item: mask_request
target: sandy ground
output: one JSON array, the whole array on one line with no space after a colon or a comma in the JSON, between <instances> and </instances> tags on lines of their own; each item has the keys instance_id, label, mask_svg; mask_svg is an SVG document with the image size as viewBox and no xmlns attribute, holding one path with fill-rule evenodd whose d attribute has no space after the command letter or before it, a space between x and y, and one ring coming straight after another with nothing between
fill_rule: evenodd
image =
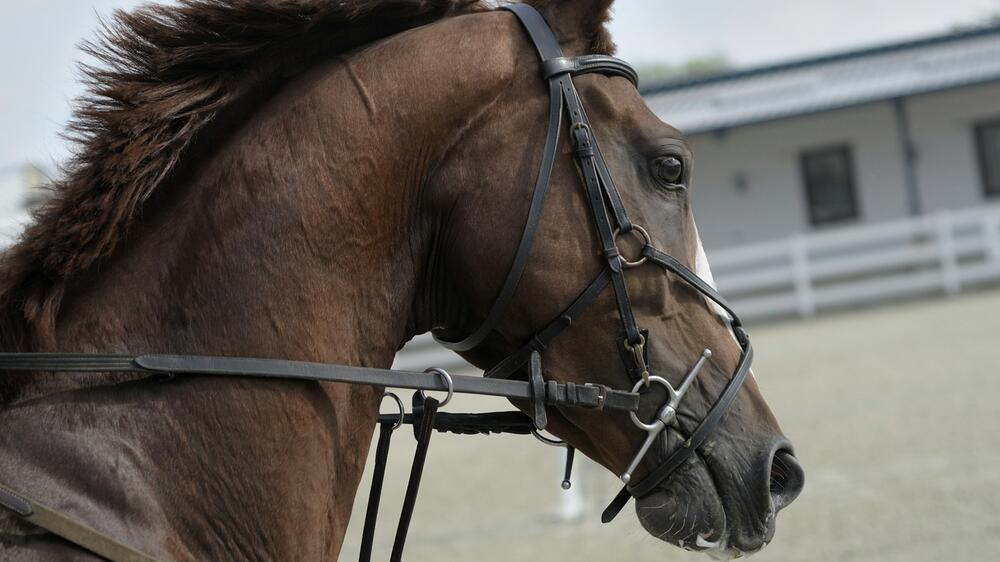
<instances>
[{"instance_id":1,"label":"sandy ground","mask_svg":"<svg viewBox=\"0 0 1000 562\"><path fill-rule=\"evenodd\" d=\"M988 561L1000 559L1000 290L947 300L927 301L854 312L810 321L758 327L751 331L757 351L756 377L806 468L807 485L800 499L779 516L776 541L754 561ZM582 494L567 499L559 488L561 453L523 437L461 437L438 435L434 438L405 560L413 561L626 560L631 562L708 560L659 543L641 530L633 512L625 512L609 527L599 524L599 512L618 488L615 478L587 460L578 469L575 485ZM387 560L412 452L412 439L400 432L394 440L374 560ZM369 481L365 478L341 561L356 559ZM505 408L504 401L461 398L448 410ZM582 516L570 522L558 517L567 500L582 497Z\"/></svg>"}]
</instances>

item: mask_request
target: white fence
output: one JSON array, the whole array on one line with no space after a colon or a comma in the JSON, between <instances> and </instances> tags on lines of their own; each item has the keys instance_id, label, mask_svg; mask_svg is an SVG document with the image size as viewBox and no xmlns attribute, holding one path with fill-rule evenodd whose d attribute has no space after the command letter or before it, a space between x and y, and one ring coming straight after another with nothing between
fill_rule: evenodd
<instances>
[{"instance_id":1,"label":"white fence","mask_svg":"<svg viewBox=\"0 0 1000 562\"><path fill-rule=\"evenodd\" d=\"M714 275L721 291L744 319L755 321L799 316L808 317L819 313L904 298L937 295L955 295L964 289L1000 282L1000 205L940 214L794 237L780 241L735 247L708 253ZM421 336L409 344L397 358L398 368L421 369L429 365L458 369L466 365L461 359L437 346L429 336Z\"/></svg>"},{"instance_id":2,"label":"white fence","mask_svg":"<svg viewBox=\"0 0 1000 562\"><path fill-rule=\"evenodd\" d=\"M922 217L797 237L777 242L744 246L710 253L710 259L719 289L744 317L753 320L795 316L808 317L820 312L859 306L895 299L938 294L954 295L967 288L1000 281L1000 207L985 207L958 212L945 212Z\"/></svg>"}]
</instances>

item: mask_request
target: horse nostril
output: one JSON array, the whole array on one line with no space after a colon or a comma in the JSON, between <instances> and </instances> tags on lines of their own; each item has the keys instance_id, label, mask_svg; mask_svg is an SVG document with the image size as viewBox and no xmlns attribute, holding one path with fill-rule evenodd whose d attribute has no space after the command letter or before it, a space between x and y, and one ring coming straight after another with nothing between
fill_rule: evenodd
<instances>
[{"instance_id":1,"label":"horse nostril","mask_svg":"<svg viewBox=\"0 0 1000 562\"><path fill-rule=\"evenodd\" d=\"M804 485L804 472L797 458L787 449L780 449L773 455L770 473L770 493L775 513L788 506L798 497Z\"/></svg>"}]
</instances>

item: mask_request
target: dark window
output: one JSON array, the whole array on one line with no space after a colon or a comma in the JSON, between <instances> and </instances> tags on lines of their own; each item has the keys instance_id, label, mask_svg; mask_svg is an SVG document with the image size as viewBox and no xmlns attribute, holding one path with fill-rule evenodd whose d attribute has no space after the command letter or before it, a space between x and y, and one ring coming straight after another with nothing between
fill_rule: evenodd
<instances>
[{"instance_id":1,"label":"dark window","mask_svg":"<svg viewBox=\"0 0 1000 562\"><path fill-rule=\"evenodd\" d=\"M1000 195L1000 120L981 124L976 127L976 138L984 191L987 196L993 196Z\"/></svg>"},{"instance_id":2,"label":"dark window","mask_svg":"<svg viewBox=\"0 0 1000 562\"><path fill-rule=\"evenodd\" d=\"M801 155L801 163L805 186L811 225L818 226L857 219L859 215L854 180L853 161L850 148L845 146L807 151Z\"/></svg>"}]
</instances>

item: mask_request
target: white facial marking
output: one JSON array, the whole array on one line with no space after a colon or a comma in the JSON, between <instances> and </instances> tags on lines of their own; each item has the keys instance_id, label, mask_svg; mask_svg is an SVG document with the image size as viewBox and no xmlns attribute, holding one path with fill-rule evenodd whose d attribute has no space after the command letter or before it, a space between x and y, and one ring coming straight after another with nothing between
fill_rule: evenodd
<instances>
[{"instance_id":1,"label":"white facial marking","mask_svg":"<svg viewBox=\"0 0 1000 562\"><path fill-rule=\"evenodd\" d=\"M696 225L694 226L697 246L697 251L695 267L695 272L698 276L712 287L718 289L705 251ZM720 306L712 300L705 297L706 299L719 316L723 318L728 324L730 319L728 313Z\"/></svg>"}]
</instances>

